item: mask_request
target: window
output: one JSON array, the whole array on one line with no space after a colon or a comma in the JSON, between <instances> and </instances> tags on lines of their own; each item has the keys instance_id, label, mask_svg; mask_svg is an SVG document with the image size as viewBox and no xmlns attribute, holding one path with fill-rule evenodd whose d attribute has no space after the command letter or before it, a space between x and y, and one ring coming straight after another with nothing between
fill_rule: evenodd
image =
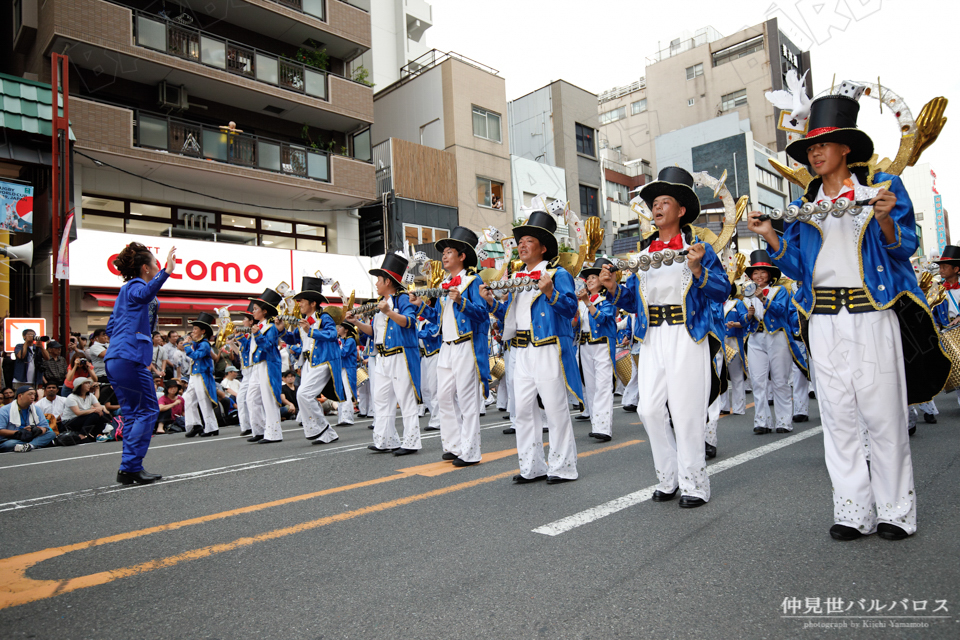
<instances>
[{"instance_id":1,"label":"window","mask_svg":"<svg viewBox=\"0 0 960 640\"><path fill-rule=\"evenodd\" d=\"M783 178L761 167L757 166L759 180L761 184L767 187L781 192L783 188Z\"/></svg>"},{"instance_id":2,"label":"window","mask_svg":"<svg viewBox=\"0 0 960 640\"><path fill-rule=\"evenodd\" d=\"M576 136L577 152L592 157L596 157L594 141L594 129L580 124L576 124Z\"/></svg>"},{"instance_id":3,"label":"window","mask_svg":"<svg viewBox=\"0 0 960 640\"><path fill-rule=\"evenodd\" d=\"M702 62L697 64L686 68L686 79L691 80L695 78L703 75L703 66Z\"/></svg>"},{"instance_id":4,"label":"window","mask_svg":"<svg viewBox=\"0 0 960 640\"><path fill-rule=\"evenodd\" d=\"M722 96L722 100L721 111L727 111L738 107L747 103L746 90L741 88L741 90Z\"/></svg>"},{"instance_id":5,"label":"window","mask_svg":"<svg viewBox=\"0 0 960 640\"><path fill-rule=\"evenodd\" d=\"M473 108L473 131L475 136L500 143L501 141L501 119L500 115L475 106Z\"/></svg>"},{"instance_id":6,"label":"window","mask_svg":"<svg viewBox=\"0 0 960 640\"><path fill-rule=\"evenodd\" d=\"M617 121L626 117L626 107L619 107L619 108L604 112L600 114L600 125Z\"/></svg>"},{"instance_id":7,"label":"window","mask_svg":"<svg viewBox=\"0 0 960 640\"><path fill-rule=\"evenodd\" d=\"M503 201L503 183L478 176L476 181L477 189L477 201L478 205L502 210L504 208Z\"/></svg>"},{"instance_id":8,"label":"window","mask_svg":"<svg viewBox=\"0 0 960 640\"><path fill-rule=\"evenodd\" d=\"M643 99L636 101L631 104L631 115L636 115L646 111L647 109L647 99L643 97Z\"/></svg>"},{"instance_id":9,"label":"window","mask_svg":"<svg viewBox=\"0 0 960 640\"><path fill-rule=\"evenodd\" d=\"M404 224L403 226L404 236L407 242L411 245L427 244L436 242L440 240L448 237L448 230L418 225Z\"/></svg>"},{"instance_id":10,"label":"window","mask_svg":"<svg viewBox=\"0 0 960 640\"><path fill-rule=\"evenodd\" d=\"M354 158L365 161L370 162L372 158L370 134L370 128L354 135L353 138L353 154Z\"/></svg>"},{"instance_id":11,"label":"window","mask_svg":"<svg viewBox=\"0 0 960 640\"><path fill-rule=\"evenodd\" d=\"M695 102L695 99L693 98L689 98L687 102L687 106L690 107L690 106L694 106Z\"/></svg>"},{"instance_id":12,"label":"window","mask_svg":"<svg viewBox=\"0 0 960 640\"><path fill-rule=\"evenodd\" d=\"M580 213L582 217L598 215L598 191L596 188L584 185L579 185L580 205Z\"/></svg>"},{"instance_id":13,"label":"window","mask_svg":"<svg viewBox=\"0 0 960 640\"><path fill-rule=\"evenodd\" d=\"M712 65L716 67L751 54L764 49L764 45L763 36L761 35L713 53L712 58Z\"/></svg>"},{"instance_id":14,"label":"window","mask_svg":"<svg viewBox=\"0 0 960 640\"><path fill-rule=\"evenodd\" d=\"M606 194L608 198L611 198L615 201L625 203L629 201L629 188L625 185L608 181L606 183Z\"/></svg>"}]
</instances>

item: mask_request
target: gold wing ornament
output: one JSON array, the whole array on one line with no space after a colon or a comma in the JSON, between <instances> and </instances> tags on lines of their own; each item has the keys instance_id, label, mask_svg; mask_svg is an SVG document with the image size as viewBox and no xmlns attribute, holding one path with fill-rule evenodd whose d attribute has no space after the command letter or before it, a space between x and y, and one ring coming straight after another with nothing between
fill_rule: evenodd
<instances>
[{"instance_id":1,"label":"gold wing ornament","mask_svg":"<svg viewBox=\"0 0 960 640\"><path fill-rule=\"evenodd\" d=\"M743 196L735 202L725 183L727 175L725 170L719 179L711 176L706 172L698 172L693 174L695 186L712 189L715 197L720 197L724 210L723 226L719 236L715 235L707 229L697 228L700 232L698 236L711 244L718 256L722 254L733 237L738 223L746 209L748 201L748 196Z\"/></svg>"}]
</instances>

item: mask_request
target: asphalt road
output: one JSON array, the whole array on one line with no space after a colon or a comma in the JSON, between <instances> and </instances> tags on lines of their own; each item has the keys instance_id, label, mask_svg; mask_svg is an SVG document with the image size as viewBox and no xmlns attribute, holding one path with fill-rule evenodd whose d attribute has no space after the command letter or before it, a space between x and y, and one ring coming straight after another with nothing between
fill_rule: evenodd
<instances>
[{"instance_id":1,"label":"asphalt road","mask_svg":"<svg viewBox=\"0 0 960 640\"><path fill-rule=\"evenodd\" d=\"M0 634L4 638L290 638L683 638L960 637L960 482L960 409L953 395L939 397L939 424L921 424L912 442L920 531L903 542L888 542L874 536L843 544L829 538L832 508L816 402L811 402L811 419L792 434L754 436L751 414L721 418L719 456L711 462L712 500L692 511L648 500L656 480L649 446L637 415L615 409L614 441L600 444L587 437L589 426L576 422L580 479L575 483L514 485L509 478L518 471L514 437L502 434L505 415L494 408L483 420L484 463L460 470L440 461L440 438L428 433L420 454L400 458L369 452L369 420L341 429L338 443L311 445L294 422L286 423L283 444L253 447L229 427L220 437L188 440L177 434L154 438L146 469L166 475L158 485L123 488L113 482L121 445L109 443L0 456L0 525L4 542L0 563Z\"/></svg>"}]
</instances>

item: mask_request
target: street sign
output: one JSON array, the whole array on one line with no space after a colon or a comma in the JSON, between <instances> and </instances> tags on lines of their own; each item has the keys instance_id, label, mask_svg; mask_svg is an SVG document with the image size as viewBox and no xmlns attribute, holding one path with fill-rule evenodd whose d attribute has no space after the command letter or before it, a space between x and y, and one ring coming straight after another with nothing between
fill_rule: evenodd
<instances>
[{"instance_id":1,"label":"street sign","mask_svg":"<svg viewBox=\"0 0 960 640\"><path fill-rule=\"evenodd\" d=\"M43 318L5 318L3 323L4 349L8 352L12 352L15 346L22 342L22 332L28 329L35 331L37 339L46 334L46 320Z\"/></svg>"}]
</instances>

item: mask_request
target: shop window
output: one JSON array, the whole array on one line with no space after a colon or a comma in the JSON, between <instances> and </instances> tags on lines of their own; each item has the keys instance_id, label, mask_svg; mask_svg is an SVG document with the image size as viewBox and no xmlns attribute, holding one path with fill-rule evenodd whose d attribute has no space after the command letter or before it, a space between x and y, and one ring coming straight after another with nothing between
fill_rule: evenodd
<instances>
[{"instance_id":1,"label":"shop window","mask_svg":"<svg viewBox=\"0 0 960 640\"><path fill-rule=\"evenodd\" d=\"M296 239L292 237L283 236L261 235L260 245L266 247L278 249L296 249Z\"/></svg>"}]
</instances>

